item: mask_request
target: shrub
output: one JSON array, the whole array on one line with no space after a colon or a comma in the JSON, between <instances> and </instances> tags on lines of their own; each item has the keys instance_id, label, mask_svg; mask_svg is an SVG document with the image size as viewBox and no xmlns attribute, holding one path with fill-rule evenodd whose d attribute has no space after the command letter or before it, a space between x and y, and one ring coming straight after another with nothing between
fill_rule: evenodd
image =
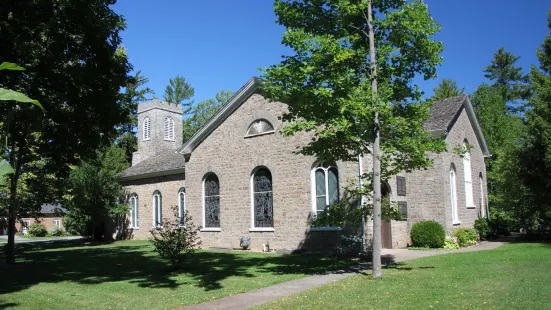
<instances>
[{"instance_id":1,"label":"shrub","mask_svg":"<svg viewBox=\"0 0 551 310\"><path fill-rule=\"evenodd\" d=\"M198 234L200 227L196 227L193 223L191 218L186 211L184 213L182 221L178 218L178 211L177 207L172 207L174 215L173 219L163 219L162 226L154 228L150 231L153 237L149 240L152 242L156 252L158 252L160 256L169 260L174 265L179 264L185 260L187 256L193 253L200 248L201 243L199 239ZM185 223L185 225L181 225L181 223Z\"/></svg>"},{"instance_id":2,"label":"shrub","mask_svg":"<svg viewBox=\"0 0 551 310\"><path fill-rule=\"evenodd\" d=\"M462 247L473 245L477 243L478 237L477 231L475 229L467 228L459 228L454 231L454 236L456 237L459 244Z\"/></svg>"},{"instance_id":3,"label":"shrub","mask_svg":"<svg viewBox=\"0 0 551 310\"><path fill-rule=\"evenodd\" d=\"M61 228L59 227L55 227L50 233L51 236L63 236L65 235L65 231Z\"/></svg>"},{"instance_id":4,"label":"shrub","mask_svg":"<svg viewBox=\"0 0 551 310\"><path fill-rule=\"evenodd\" d=\"M42 224L39 222L33 222L29 227L27 231L29 235L36 237L45 237L47 234L48 233L46 227Z\"/></svg>"},{"instance_id":5,"label":"shrub","mask_svg":"<svg viewBox=\"0 0 551 310\"><path fill-rule=\"evenodd\" d=\"M494 236L502 235L507 236L511 234L509 233L517 228L514 220L509 215L502 212L495 211L491 213L490 218L488 222L490 230L490 235Z\"/></svg>"},{"instance_id":6,"label":"shrub","mask_svg":"<svg viewBox=\"0 0 551 310\"><path fill-rule=\"evenodd\" d=\"M490 227L487 219L482 217L475 220L474 229L476 229L481 238L487 238L490 232Z\"/></svg>"},{"instance_id":7,"label":"shrub","mask_svg":"<svg viewBox=\"0 0 551 310\"><path fill-rule=\"evenodd\" d=\"M415 247L441 248L444 247L446 234L443 227L438 223L434 221L430 220L426 220L419 222L415 223L412 228L410 233L412 242Z\"/></svg>"},{"instance_id":8,"label":"shrub","mask_svg":"<svg viewBox=\"0 0 551 310\"><path fill-rule=\"evenodd\" d=\"M455 238L446 238L444 246L444 249L459 249L459 245L456 240Z\"/></svg>"},{"instance_id":9,"label":"shrub","mask_svg":"<svg viewBox=\"0 0 551 310\"><path fill-rule=\"evenodd\" d=\"M341 245L336 247L336 255L343 258L358 257L362 255L362 238L358 236L354 235L341 235Z\"/></svg>"}]
</instances>

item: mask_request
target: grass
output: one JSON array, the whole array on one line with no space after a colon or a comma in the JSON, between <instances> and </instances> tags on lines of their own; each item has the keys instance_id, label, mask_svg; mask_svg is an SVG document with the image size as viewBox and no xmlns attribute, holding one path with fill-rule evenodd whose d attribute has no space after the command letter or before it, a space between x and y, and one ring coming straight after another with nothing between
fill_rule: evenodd
<instances>
[{"instance_id":1,"label":"grass","mask_svg":"<svg viewBox=\"0 0 551 310\"><path fill-rule=\"evenodd\" d=\"M24 243L17 245L19 257L17 265L8 267L0 265L0 309L12 308L23 309L57 309L61 308L88 309L173 309L179 306L195 304L315 274L342 267L342 263L316 256L270 254L226 251L222 252L206 251L197 252L180 270L173 269L155 253L148 241L126 241L103 244L86 243L82 240L45 243ZM0 250L0 258L3 262L3 254Z\"/></svg>"},{"instance_id":2,"label":"grass","mask_svg":"<svg viewBox=\"0 0 551 310\"><path fill-rule=\"evenodd\" d=\"M356 275L335 283L275 301L258 308L263 309L418 309L549 309L549 297L551 293L551 244L537 243L519 243L505 245L495 250L445 255L424 258L393 266L384 270L382 279L376 280L364 275Z\"/></svg>"}]
</instances>

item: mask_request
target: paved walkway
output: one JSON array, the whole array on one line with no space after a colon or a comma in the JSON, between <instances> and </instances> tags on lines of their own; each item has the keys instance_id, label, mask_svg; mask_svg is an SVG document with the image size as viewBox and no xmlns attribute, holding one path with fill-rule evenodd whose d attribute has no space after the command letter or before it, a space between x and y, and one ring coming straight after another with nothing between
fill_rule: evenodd
<instances>
[{"instance_id":1,"label":"paved walkway","mask_svg":"<svg viewBox=\"0 0 551 310\"><path fill-rule=\"evenodd\" d=\"M269 302L276 299L298 293L331 283L345 278L352 275L357 274L357 272L342 272L323 275L316 275L278 284L268 287L259 289L236 295L222 298L217 300L183 308L189 310L219 309L230 310L244 309ZM502 245L502 242L486 242L481 244L457 250L432 250L422 251L402 249L384 249L382 253L384 262L400 262L430 256L452 253L460 253L494 249Z\"/></svg>"},{"instance_id":2,"label":"paved walkway","mask_svg":"<svg viewBox=\"0 0 551 310\"><path fill-rule=\"evenodd\" d=\"M82 237L80 236L74 236L54 237L46 237L43 239L34 239L17 236L15 236L15 243L21 243L42 242L48 242L52 241L69 240L82 239ZM0 237L0 243L6 243L7 241L8 236L7 235L3 235L1 236Z\"/></svg>"}]
</instances>

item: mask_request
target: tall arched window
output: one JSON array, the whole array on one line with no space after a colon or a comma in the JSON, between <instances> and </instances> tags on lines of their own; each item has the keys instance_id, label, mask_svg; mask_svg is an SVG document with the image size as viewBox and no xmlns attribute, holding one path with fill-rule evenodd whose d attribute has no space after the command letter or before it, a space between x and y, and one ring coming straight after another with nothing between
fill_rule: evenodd
<instances>
[{"instance_id":1,"label":"tall arched window","mask_svg":"<svg viewBox=\"0 0 551 310\"><path fill-rule=\"evenodd\" d=\"M138 207L138 197L135 193L131 195L130 200L130 227L133 228L138 228L139 226Z\"/></svg>"},{"instance_id":2,"label":"tall arched window","mask_svg":"<svg viewBox=\"0 0 551 310\"><path fill-rule=\"evenodd\" d=\"M151 122L149 117L145 117L143 121L143 129L142 127L143 133L143 140L150 140L151 136Z\"/></svg>"},{"instance_id":3,"label":"tall arched window","mask_svg":"<svg viewBox=\"0 0 551 310\"><path fill-rule=\"evenodd\" d=\"M485 217L487 216L486 211L486 207L484 197L484 190L482 173L480 173L479 176L480 195L480 213L481 217Z\"/></svg>"},{"instance_id":4,"label":"tall arched window","mask_svg":"<svg viewBox=\"0 0 551 310\"><path fill-rule=\"evenodd\" d=\"M457 206L457 194L456 179L456 175L455 168L452 166L450 170L450 196L452 219L452 223L455 224L460 224L459 220Z\"/></svg>"},{"instance_id":5,"label":"tall arched window","mask_svg":"<svg viewBox=\"0 0 551 310\"><path fill-rule=\"evenodd\" d=\"M185 190L184 188L180 188L178 192L178 215L180 222L181 226L185 224L185 216L186 207L185 202L186 204L185 197Z\"/></svg>"},{"instance_id":6,"label":"tall arched window","mask_svg":"<svg viewBox=\"0 0 551 310\"><path fill-rule=\"evenodd\" d=\"M273 227L273 203L272 180L271 172L266 168L263 167L256 170L253 174L251 180L252 197L253 205L253 227Z\"/></svg>"},{"instance_id":7,"label":"tall arched window","mask_svg":"<svg viewBox=\"0 0 551 310\"><path fill-rule=\"evenodd\" d=\"M153 200L152 204L153 208L153 227L161 226L162 224L162 196L161 194L158 190L153 193Z\"/></svg>"},{"instance_id":8,"label":"tall arched window","mask_svg":"<svg viewBox=\"0 0 551 310\"><path fill-rule=\"evenodd\" d=\"M475 208L473 194L472 178L471 167L470 156L470 152L467 141L465 141L462 148L464 153L463 157L464 175L464 181L466 205L467 208Z\"/></svg>"},{"instance_id":9,"label":"tall arched window","mask_svg":"<svg viewBox=\"0 0 551 310\"><path fill-rule=\"evenodd\" d=\"M218 177L213 173L211 173L205 178L203 186L204 206L204 227L209 228L220 228L220 189Z\"/></svg>"},{"instance_id":10,"label":"tall arched window","mask_svg":"<svg viewBox=\"0 0 551 310\"><path fill-rule=\"evenodd\" d=\"M164 139L167 140L173 141L175 140L174 135L174 120L170 117L166 117L164 123Z\"/></svg>"},{"instance_id":11,"label":"tall arched window","mask_svg":"<svg viewBox=\"0 0 551 310\"><path fill-rule=\"evenodd\" d=\"M320 162L312 171L312 191L313 211L315 216L327 210L328 207L339 201L339 192L338 171L336 166L334 163Z\"/></svg>"}]
</instances>

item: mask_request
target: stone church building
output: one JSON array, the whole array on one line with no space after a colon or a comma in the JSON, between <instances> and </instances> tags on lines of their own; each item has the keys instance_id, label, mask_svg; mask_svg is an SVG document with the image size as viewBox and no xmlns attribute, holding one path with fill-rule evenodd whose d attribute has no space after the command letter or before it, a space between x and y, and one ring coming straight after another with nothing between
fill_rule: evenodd
<instances>
[{"instance_id":1,"label":"stone church building","mask_svg":"<svg viewBox=\"0 0 551 310\"><path fill-rule=\"evenodd\" d=\"M370 171L372 166L369 156L354 162L323 162L314 157L295 154L295 151L310 140L310 133L301 133L286 138L279 131L283 123L277 118L288 109L285 103L267 101L258 91L259 81L254 77L246 83L198 132L182 145L182 107L155 100L140 105L138 109L138 151L134 153L132 165L120 175L120 180L129 194L129 228L132 238L143 239L150 237L150 229L172 214L172 208L176 207L180 215L185 209L196 224L202 227L200 234L203 247L237 248L241 237L250 236L252 250L258 250L267 242L275 250L315 249L333 244L347 229L342 227L311 227L310 220L336 201L344 198L344 188L352 178L357 180L359 173ZM490 154L468 96L459 96L435 102L425 126L433 135L445 137L449 151L433 156L435 165L429 169L396 175L386 185L386 196L397 204L403 220L382 222L383 246L387 248L405 248L409 242L409 231L413 223L426 219L438 220L448 232L459 227L472 227L476 218L487 215L487 194L485 160ZM455 149L464 149L463 157ZM368 239L371 233L368 226Z\"/></svg>"}]
</instances>

